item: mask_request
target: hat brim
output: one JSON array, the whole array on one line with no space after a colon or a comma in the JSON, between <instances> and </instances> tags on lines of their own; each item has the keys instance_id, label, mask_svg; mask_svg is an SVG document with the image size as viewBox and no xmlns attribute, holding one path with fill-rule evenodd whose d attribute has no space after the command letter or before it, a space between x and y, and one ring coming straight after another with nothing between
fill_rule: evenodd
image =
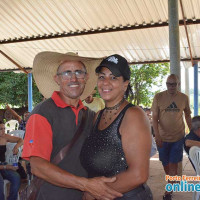
<instances>
[{"instance_id":1,"label":"hat brim","mask_svg":"<svg viewBox=\"0 0 200 200\"><path fill-rule=\"evenodd\" d=\"M117 77L122 76L121 72L114 66L105 64L101 65L100 65L96 68L95 72L98 73L100 73L102 68L102 67L106 67L107 68L111 71L113 75Z\"/></svg>"},{"instance_id":2,"label":"hat brim","mask_svg":"<svg viewBox=\"0 0 200 200\"><path fill-rule=\"evenodd\" d=\"M95 71L96 67L99 65L102 60L102 58L95 58L83 57L76 55L78 54L70 53L65 54L54 52L42 52L38 54L37 54L34 60L33 65L33 74L34 78L39 90L44 97L49 99L52 95L54 91L59 91L60 89L57 83L55 82L54 77L60 64L65 61L80 61L85 65L88 75L89 73L89 78L87 82L86 83L85 88L80 98L82 100L89 96L93 91L96 85L97 81L97 77Z\"/></svg>"}]
</instances>

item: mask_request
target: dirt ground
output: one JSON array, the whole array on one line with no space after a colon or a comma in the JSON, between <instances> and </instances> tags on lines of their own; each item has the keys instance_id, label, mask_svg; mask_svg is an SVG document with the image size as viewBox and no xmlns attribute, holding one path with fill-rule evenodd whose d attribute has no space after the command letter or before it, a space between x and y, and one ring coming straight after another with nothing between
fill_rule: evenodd
<instances>
[{"instance_id":1,"label":"dirt ground","mask_svg":"<svg viewBox=\"0 0 200 200\"><path fill-rule=\"evenodd\" d=\"M152 191L154 199L155 200L162 200L162 197L165 191L165 186L167 182L165 180L165 174L161 163L158 158L158 154L157 154L151 158L150 163L150 176L148 182L147 182ZM183 161L182 165L183 171L183 175L191 176L195 176L196 175L194 170L186 154L184 153ZM192 200L192 197L193 193L191 192L174 192L173 196L173 200Z\"/></svg>"}]
</instances>

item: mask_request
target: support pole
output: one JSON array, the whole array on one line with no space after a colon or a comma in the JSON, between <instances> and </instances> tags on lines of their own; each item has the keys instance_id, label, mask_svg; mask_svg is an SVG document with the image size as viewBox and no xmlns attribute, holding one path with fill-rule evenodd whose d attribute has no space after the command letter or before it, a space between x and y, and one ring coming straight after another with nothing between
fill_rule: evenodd
<instances>
[{"instance_id":1,"label":"support pole","mask_svg":"<svg viewBox=\"0 0 200 200\"><path fill-rule=\"evenodd\" d=\"M187 68L185 68L185 94L189 97L190 96L189 87L189 69Z\"/></svg>"},{"instance_id":2,"label":"support pole","mask_svg":"<svg viewBox=\"0 0 200 200\"><path fill-rule=\"evenodd\" d=\"M32 73L28 73L28 111L31 112L32 110L32 100L33 102L32 97Z\"/></svg>"},{"instance_id":3,"label":"support pole","mask_svg":"<svg viewBox=\"0 0 200 200\"><path fill-rule=\"evenodd\" d=\"M180 64L180 50L179 31L179 27L178 8L178 0L168 0L168 6L169 24L169 38L170 56L170 73L172 74L176 74L179 78L181 81Z\"/></svg>"},{"instance_id":4,"label":"support pole","mask_svg":"<svg viewBox=\"0 0 200 200\"><path fill-rule=\"evenodd\" d=\"M198 114L198 62L195 62L193 68L194 66L194 116L197 116Z\"/></svg>"}]
</instances>

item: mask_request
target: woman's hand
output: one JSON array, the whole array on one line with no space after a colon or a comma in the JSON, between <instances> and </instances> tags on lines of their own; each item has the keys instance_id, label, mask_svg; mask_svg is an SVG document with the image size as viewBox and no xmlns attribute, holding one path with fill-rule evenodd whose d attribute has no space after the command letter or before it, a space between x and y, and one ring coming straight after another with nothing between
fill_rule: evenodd
<instances>
[{"instance_id":1,"label":"woman's hand","mask_svg":"<svg viewBox=\"0 0 200 200\"><path fill-rule=\"evenodd\" d=\"M94 197L89 194L91 193L85 192L84 193L82 200L95 200L95 198Z\"/></svg>"},{"instance_id":2,"label":"woman's hand","mask_svg":"<svg viewBox=\"0 0 200 200\"><path fill-rule=\"evenodd\" d=\"M6 169L4 170L11 170L15 171L19 168L11 165L6 165Z\"/></svg>"}]
</instances>

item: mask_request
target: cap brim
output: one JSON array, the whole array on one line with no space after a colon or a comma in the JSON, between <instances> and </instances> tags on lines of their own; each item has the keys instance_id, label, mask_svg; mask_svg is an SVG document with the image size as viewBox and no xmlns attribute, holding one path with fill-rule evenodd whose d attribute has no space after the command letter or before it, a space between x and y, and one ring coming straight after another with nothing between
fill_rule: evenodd
<instances>
[{"instance_id":1,"label":"cap brim","mask_svg":"<svg viewBox=\"0 0 200 200\"><path fill-rule=\"evenodd\" d=\"M100 73L102 68L102 67L106 67L107 68L111 71L113 75L117 77L122 76L121 72L114 66L110 65L102 64L104 65L100 65L96 68L95 72L98 73Z\"/></svg>"},{"instance_id":2,"label":"cap brim","mask_svg":"<svg viewBox=\"0 0 200 200\"><path fill-rule=\"evenodd\" d=\"M34 78L39 90L45 98L50 98L54 91L59 91L60 89L56 82L54 80L54 74L55 76L58 68L58 67L62 62L67 61L79 61L83 62L89 75L89 78L85 86L85 87L84 91L80 97L81 100L85 99L88 96L92 93L96 85L97 79L97 77L95 71L96 66L98 66L102 60L102 58L96 58L82 57L75 54L71 53L64 54L55 52L42 52L38 54L37 54L34 60L33 65L33 74Z\"/></svg>"}]
</instances>

